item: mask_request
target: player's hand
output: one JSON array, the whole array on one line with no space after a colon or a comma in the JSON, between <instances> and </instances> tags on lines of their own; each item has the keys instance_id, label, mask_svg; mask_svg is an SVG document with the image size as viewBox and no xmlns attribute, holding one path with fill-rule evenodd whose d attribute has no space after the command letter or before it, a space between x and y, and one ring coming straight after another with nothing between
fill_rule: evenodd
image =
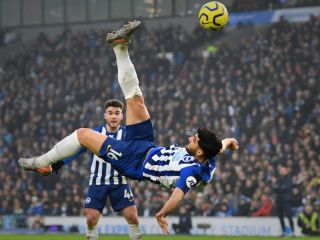
<instances>
[{"instance_id":1,"label":"player's hand","mask_svg":"<svg viewBox=\"0 0 320 240\"><path fill-rule=\"evenodd\" d=\"M52 166L52 172L53 172L57 175L59 170L64 166L64 162L63 161L59 161L59 162L54 163L50 166Z\"/></svg>"},{"instance_id":2,"label":"player's hand","mask_svg":"<svg viewBox=\"0 0 320 240\"><path fill-rule=\"evenodd\" d=\"M230 140L229 146L230 150L234 151L239 149L239 145L238 141L234 138L230 138L229 140Z\"/></svg>"},{"instance_id":3,"label":"player's hand","mask_svg":"<svg viewBox=\"0 0 320 240\"><path fill-rule=\"evenodd\" d=\"M168 224L165 218L163 213L162 212L158 212L156 215L157 221L162 230L164 234L169 234L168 228Z\"/></svg>"}]
</instances>

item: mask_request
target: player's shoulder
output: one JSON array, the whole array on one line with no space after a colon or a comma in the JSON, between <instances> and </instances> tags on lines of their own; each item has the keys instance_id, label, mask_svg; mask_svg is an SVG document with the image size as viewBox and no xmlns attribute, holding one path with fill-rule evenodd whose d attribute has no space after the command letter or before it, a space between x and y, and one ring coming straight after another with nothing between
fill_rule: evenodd
<instances>
[{"instance_id":1,"label":"player's shoulder","mask_svg":"<svg viewBox=\"0 0 320 240\"><path fill-rule=\"evenodd\" d=\"M120 127L118 131L122 131L124 134L126 131L126 127L122 125L120 125Z\"/></svg>"},{"instance_id":2,"label":"player's shoulder","mask_svg":"<svg viewBox=\"0 0 320 240\"><path fill-rule=\"evenodd\" d=\"M196 176L194 175L201 175L202 171L201 167L197 164L191 164L187 166L182 169L181 172L183 174L192 175Z\"/></svg>"},{"instance_id":3,"label":"player's shoulder","mask_svg":"<svg viewBox=\"0 0 320 240\"><path fill-rule=\"evenodd\" d=\"M113 132L109 132L107 129L107 125L106 124L103 128L103 129L101 133L106 135L112 138L114 138L118 140L121 140L125 138L126 130L124 126L120 125L119 129L118 130Z\"/></svg>"},{"instance_id":4,"label":"player's shoulder","mask_svg":"<svg viewBox=\"0 0 320 240\"><path fill-rule=\"evenodd\" d=\"M201 166L201 175L203 182L208 183L212 180L213 176L214 173L216 168L215 163L214 161L210 161L206 164Z\"/></svg>"},{"instance_id":5,"label":"player's shoulder","mask_svg":"<svg viewBox=\"0 0 320 240\"><path fill-rule=\"evenodd\" d=\"M93 129L93 130L101 133L105 128L105 132L106 130L106 125L104 124L102 124L100 125Z\"/></svg>"},{"instance_id":6,"label":"player's shoulder","mask_svg":"<svg viewBox=\"0 0 320 240\"><path fill-rule=\"evenodd\" d=\"M116 133L119 137L119 139L124 138L126 133L126 127L122 125L120 125L120 127Z\"/></svg>"}]
</instances>

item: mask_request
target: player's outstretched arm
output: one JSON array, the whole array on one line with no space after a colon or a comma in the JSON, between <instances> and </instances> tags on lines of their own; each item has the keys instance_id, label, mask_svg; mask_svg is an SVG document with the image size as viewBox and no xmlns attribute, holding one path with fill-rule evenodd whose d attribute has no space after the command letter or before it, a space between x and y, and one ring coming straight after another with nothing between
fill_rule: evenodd
<instances>
[{"instance_id":1,"label":"player's outstretched arm","mask_svg":"<svg viewBox=\"0 0 320 240\"><path fill-rule=\"evenodd\" d=\"M181 189L176 187L172 193L169 199L162 208L156 215L157 221L164 233L165 234L169 234L168 228L168 224L166 219L165 218L166 216L176 209L183 198L185 194Z\"/></svg>"},{"instance_id":2,"label":"player's outstretched arm","mask_svg":"<svg viewBox=\"0 0 320 240\"><path fill-rule=\"evenodd\" d=\"M222 140L222 147L219 153L218 154L220 155L224 153L227 149L229 149L233 151L237 150L239 149L239 145L237 140L234 138L226 138Z\"/></svg>"}]
</instances>

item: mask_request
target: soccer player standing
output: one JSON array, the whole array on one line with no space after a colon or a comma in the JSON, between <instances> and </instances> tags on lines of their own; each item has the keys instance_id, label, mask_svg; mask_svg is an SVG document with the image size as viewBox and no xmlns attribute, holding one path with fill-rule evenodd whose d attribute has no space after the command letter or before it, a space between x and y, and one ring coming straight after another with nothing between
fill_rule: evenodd
<instances>
[{"instance_id":1,"label":"soccer player standing","mask_svg":"<svg viewBox=\"0 0 320 240\"><path fill-rule=\"evenodd\" d=\"M163 207L156 215L157 220L164 233L168 234L168 224L165 217L177 208L184 196L191 188L203 183L205 184L211 181L215 170L215 156L224 153L227 149L236 150L239 148L237 140L233 138L219 139L215 133L205 128L199 128L196 134L188 138L189 143L184 147L180 147L173 145L166 147L160 147L154 141L153 128L149 113L144 101L135 69L131 61L128 51L128 46L131 34L140 26L141 22L136 20L124 25L117 31L107 34L107 41L112 44L117 61L118 71L118 81L126 100L127 111L126 114L126 133L125 140L118 140L111 138L87 128L82 128L77 130L59 142L48 152L38 157L30 158L19 158L19 165L26 170L34 171L40 167L45 167L51 164L59 161L74 154L82 147L85 147L112 165L120 174L133 179L153 182L167 188L174 188L170 197Z\"/></svg>"},{"instance_id":2,"label":"soccer player standing","mask_svg":"<svg viewBox=\"0 0 320 240\"><path fill-rule=\"evenodd\" d=\"M132 192L127 181L126 177L119 175L117 171L108 163L91 152L90 159L91 165L90 172L89 186L85 202L85 212L87 225L86 236L88 240L94 240L98 239L98 231L97 227L99 219L101 215L106 202L109 197L112 208L116 212L120 211L123 216L126 220L128 224L129 236L131 240L136 240L141 239L141 233L139 228L139 224L137 210ZM123 119L123 104L120 100L112 99L105 102L104 107L105 105L104 119L107 122L94 130L109 137L119 140L123 140L125 135L125 127L121 126L121 122ZM64 160L53 164L52 167L53 171L57 171L64 165L69 163L78 157L82 153L87 151L83 147L76 155ZM51 166L50 167L40 168L36 171L43 175L47 175L51 173Z\"/></svg>"}]
</instances>

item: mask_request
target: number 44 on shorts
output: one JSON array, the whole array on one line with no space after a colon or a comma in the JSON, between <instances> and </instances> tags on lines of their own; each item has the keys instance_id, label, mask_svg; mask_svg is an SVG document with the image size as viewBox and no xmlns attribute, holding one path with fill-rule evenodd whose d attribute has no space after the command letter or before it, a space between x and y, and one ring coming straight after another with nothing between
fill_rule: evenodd
<instances>
[{"instance_id":1,"label":"number 44 on shorts","mask_svg":"<svg viewBox=\"0 0 320 240\"><path fill-rule=\"evenodd\" d=\"M131 189L125 189L124 192L124 198L126 198L130 201L133 201L134 199L133 193L132 193Z\"/></svg>"}]
</instances>

